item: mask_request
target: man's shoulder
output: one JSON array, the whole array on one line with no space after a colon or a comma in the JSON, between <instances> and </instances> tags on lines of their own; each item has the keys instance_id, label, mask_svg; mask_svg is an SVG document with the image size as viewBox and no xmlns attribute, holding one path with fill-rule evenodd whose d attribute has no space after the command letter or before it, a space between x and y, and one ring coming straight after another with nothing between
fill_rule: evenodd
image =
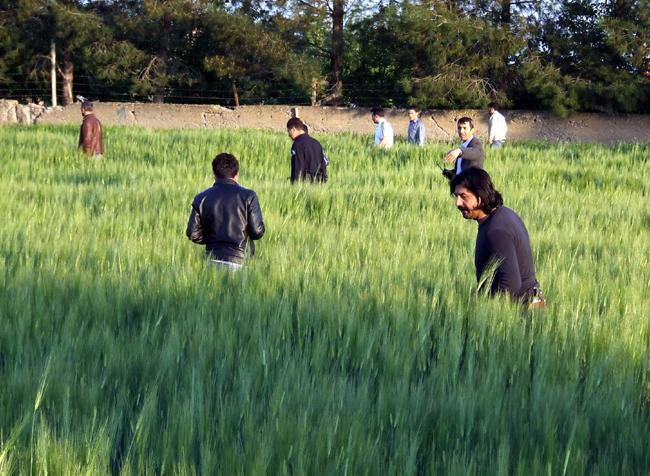
<instances>
[{"instance_id":1,"label":"man's shoulder","mask_svg":"<svg viewBox=\"0 0 650 476\"><path fill-rule=\"evenodd\" d=\"M218 182L199 193L195 197L195 201L201 202L205 198L220 195L230 195L234 196L237 195L247 197L251 197L256 195L256 191L245 187L235 182Z\"/></svg>"},{"instance_id":2,"label":"man's shoulder","mask_svg":"<svg viewBox=\"0 0 650 476\"><path fill-rule=\"evenodd\" d=\"M322 147L319 141L307 134L303 134L297 138L294 142L294 146L297 147L311 148L312 147Z\"/></svg>"},{"instance_id":3,"label":"man's shoulder","mask_svg":"<svg viewBox=\"0 0 650 476\"><path fill-rule=\"evenodd\" d=\"M247 188L239 184L235 184L238 188L238 192L246 196L251 197L255 196L257 195L255 191L253 189Z\"/></svg>"},{"instance_id":4,"label":"man's shoulder","mask_svg":"<svg viewBox=\"0 0 650 476\"><path fill-rule=\"evenodd\" d=\"M477 136L473 136L473 137L469 144L468 143L468 147L475 147L482 146L482 142L481 141Z\"/></svg>"},{"instance_id":5,"label":"man's shoulder","mask_svg":"<svg viewBox=\"0 0 650 476\"><path fill-rule=\"evenodd\" d=\"M499 206L492 216L490 230L497 230L501 229L506 230L511 230L513 226L517 224L522 222L522 221L518 214L513 210L503 205Z\"/></svg>"},{"instance_id":6,"label":"man's shoulder","mask_svg":"<svg viewBox=\"0 0 650 476\"><path fill-rule=\"evenodd\" d=\"M310 135L306 134L303 135L307 138L305 140L313 144L315 144L319 146L321 145L319 141Z\"/></svg>"}]
</instances>

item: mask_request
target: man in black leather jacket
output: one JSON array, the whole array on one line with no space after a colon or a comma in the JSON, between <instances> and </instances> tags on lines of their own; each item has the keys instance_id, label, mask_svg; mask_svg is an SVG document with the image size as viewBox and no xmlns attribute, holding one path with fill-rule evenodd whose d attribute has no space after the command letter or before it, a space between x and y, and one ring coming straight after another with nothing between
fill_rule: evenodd
<instances>
[{"instance_id":1,"label":"man in black leather jacket","mask_svg":"<svg viewBox=\"0 0 650 476\"><path fill-rule=\"evenodd\" d=\"M254 252L254 244L248 240L258 240L265 234L265 228L260 207L256 193L239 185L239 163L233 155L221 152L212 162L215 181L213 186L200 193L194 198L186 234L192 242L206 245L206 254L211 261L231 267L240 267L244 261L247 245L251 254Z\"/></svg>"}]
</instances>

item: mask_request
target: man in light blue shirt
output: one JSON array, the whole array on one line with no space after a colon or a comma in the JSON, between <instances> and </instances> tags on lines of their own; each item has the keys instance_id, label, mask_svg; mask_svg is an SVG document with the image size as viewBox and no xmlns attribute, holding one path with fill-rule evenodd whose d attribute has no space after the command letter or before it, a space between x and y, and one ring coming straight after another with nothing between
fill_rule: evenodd
<instances>
[{"instance_id":1,"label":"man in light blue shirt","mask_svg":"<svg viewBox=\"0 0 650 476\"><path fill-rule=\"evenodd\" d=\"M425 141L426 133L424 125L420 118L420 109L417 107L412 107L408 109L409 124L408 127L408 143L420 146L425 146Z\"/></svg>"},{"instance_id":2,"label":"man in light blue shirt","mask_svg":"<svg viewBox=\"0 0 650 476\"><path fill-rule=\"evenodd\" d=\"M375 131L374 145L383 149L387 149L393 146L394 140L394 132L391 124L386 121L384 117L384 109L379 107L371 109L372 117L372 121L376 124Z\"/></svg>"}]
</instances>

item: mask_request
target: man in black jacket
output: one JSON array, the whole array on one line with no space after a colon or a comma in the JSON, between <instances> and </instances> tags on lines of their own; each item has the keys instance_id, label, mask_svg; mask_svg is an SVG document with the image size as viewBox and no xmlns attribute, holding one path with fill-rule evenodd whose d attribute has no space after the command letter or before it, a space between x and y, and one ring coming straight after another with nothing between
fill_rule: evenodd
<instances>
[{"instance_id":1,"label":"man in black jacket","mask_svg":"<svg viewBox=\"0 0 650 476\"><path fill-rule=\"evenodd\" d=\"M289 136L293 141L291 152L291 182L294 183L299 180L303 180L313 182L326 182L328 178L327 172L328 160L323 151L321 144L307 133L307 127L300 119L293 117L287 123L287 132Z\"/></svg>"},{"instance_id":2,"label":"man in black jacket","mask_svg":"<svg viewBox=\"0 0 650 476\"><path fill-rule=\"evenodd\" d=\"M484 286L489 286L491 294L503 293L532 307L544 307L545 302L536 275L528 232L521 218L512 210L504 206L500 193L495 189L487 172L478 168L471 167L456 175L450 182L450 193L456 197L456 205L465 219L475 220L479 223L475 252L476 275L480 290ZM491 276L493 267L495 275Z\"/></svg>"},{"instance_id":3,"label":"man in black jacket","mask_svg":"<svg viewBox=\"0 0 650 476\"><path fill-rule=\"evenodd\" d=\"M221 152L212 162L215 181L213 186L198 194L194 199L186 233L189 239L198 244L205 244L206 254L212 262L232 268L238 268L242 266L249 240L258 240L265 234L265 228L260 207L256 193L239 185L239 163L233 155ZM250 241L250 255L254 253L254 245Z\"/></svg>"},{"instance_id":4,"label":"man in black jacket","mask_svg":"<svg viewBox=\"0 0 650 476\"><path fill-rule=\"evenodd\" d=\"M442 173L447 178L451 180L454 176L469 168L474 167L482 169L484 162L484 153L481 141L474 134L474 127L473 120L469 117L461 117L457 122L457 128L459 137L461 141L460 147L448 151L444 158L445 161L450 163L455 161L453 169L443 169Z\"/></svg>"}]
</instances>

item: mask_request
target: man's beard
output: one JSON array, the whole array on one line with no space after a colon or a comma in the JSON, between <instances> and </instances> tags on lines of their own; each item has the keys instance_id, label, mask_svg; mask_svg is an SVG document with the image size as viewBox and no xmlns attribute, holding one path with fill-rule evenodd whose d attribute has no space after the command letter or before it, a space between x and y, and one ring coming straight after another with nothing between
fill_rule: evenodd
<instances>
[{"instance_id":1,"label":"man's beard","mask_svg":"<svg viewBox=\"0 0 650 476\"><path fill-rule=\"evenodd\" d=\"M474 212L480 208L477 206L472 208L461 207L457 207L457 208L462 214L464 219L473 219L473 215L472 217L473 212Z\"/></svg>"}]
</instances>

